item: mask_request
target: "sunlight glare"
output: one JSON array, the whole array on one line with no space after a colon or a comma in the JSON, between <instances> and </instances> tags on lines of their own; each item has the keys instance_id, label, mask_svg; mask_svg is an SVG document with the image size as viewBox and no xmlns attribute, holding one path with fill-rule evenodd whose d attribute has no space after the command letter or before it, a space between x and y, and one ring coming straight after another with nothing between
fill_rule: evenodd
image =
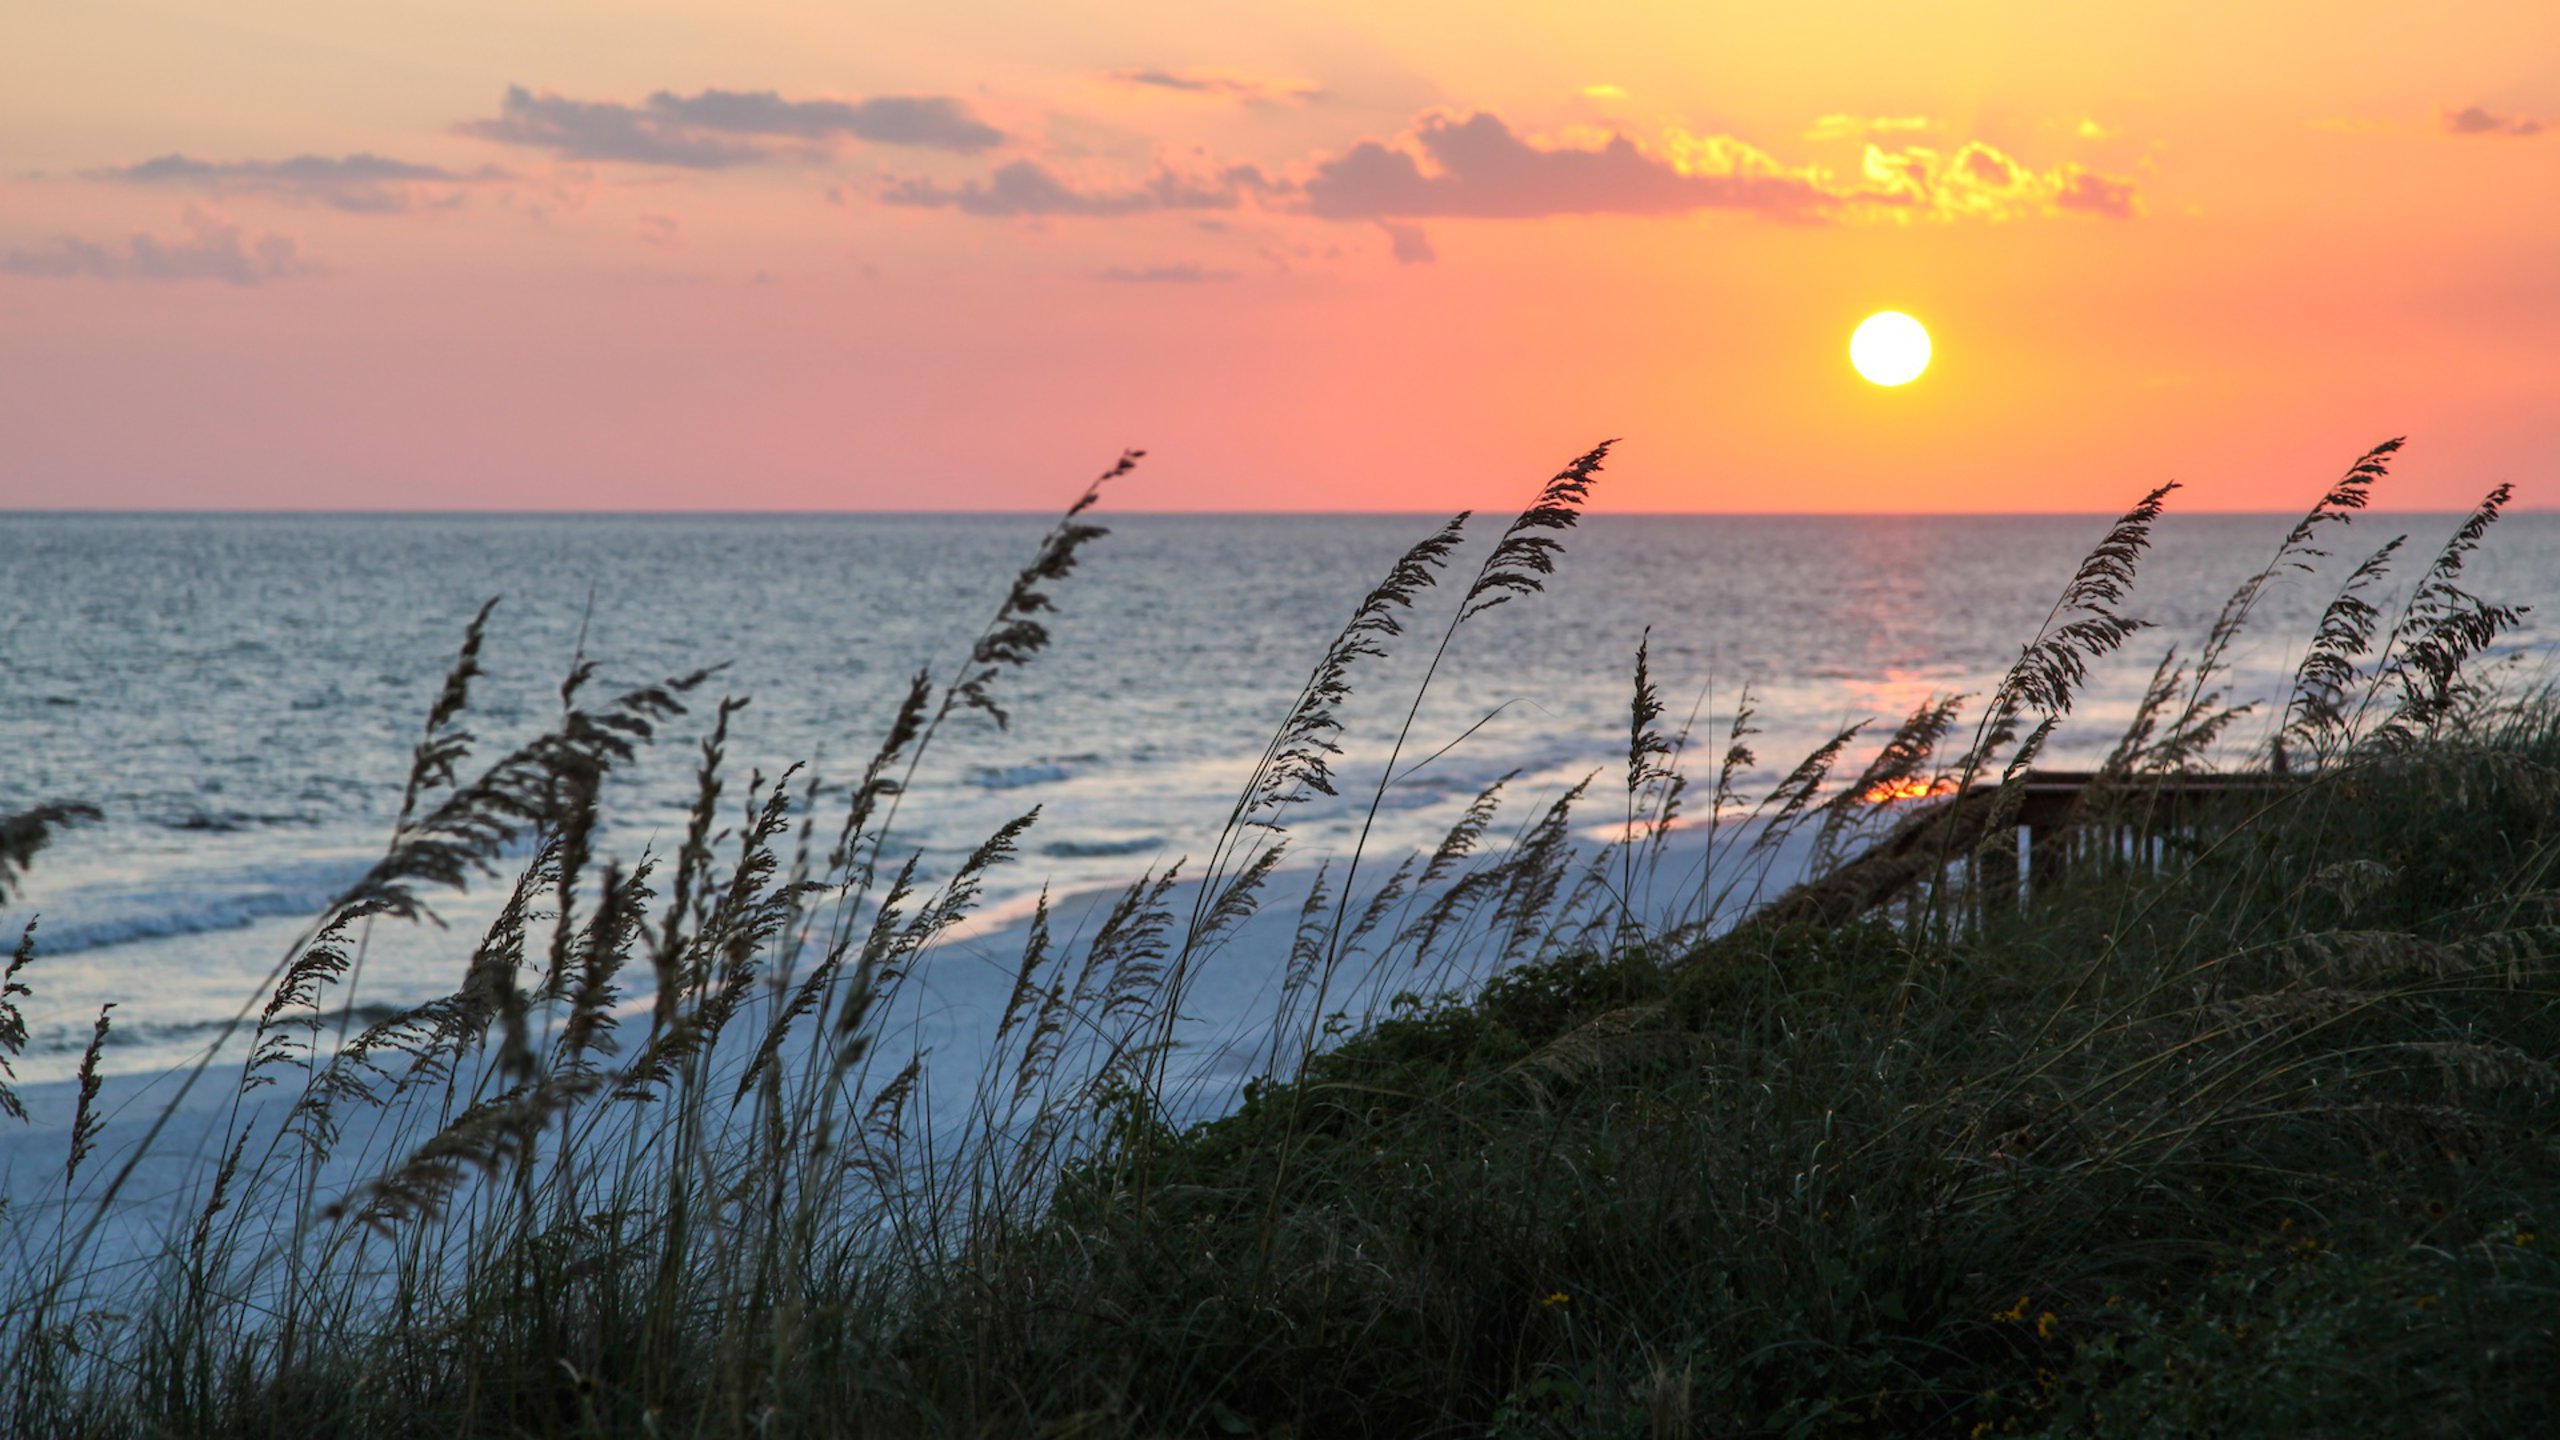
<instances>
[{"instance_id":1,"label":"sunlight glare","mask_svg":"<svg viewBox=\"0 0 2560 1440\"><path fill-rule=\"evenodd\" d=\"M1915 775L1893 780L1878 781L1859 794L1861 802L1871 805L1880 805L1927 798L1953 793L1956 784L1947 777L1924 778Z\"/></svg>"}]
</instances>

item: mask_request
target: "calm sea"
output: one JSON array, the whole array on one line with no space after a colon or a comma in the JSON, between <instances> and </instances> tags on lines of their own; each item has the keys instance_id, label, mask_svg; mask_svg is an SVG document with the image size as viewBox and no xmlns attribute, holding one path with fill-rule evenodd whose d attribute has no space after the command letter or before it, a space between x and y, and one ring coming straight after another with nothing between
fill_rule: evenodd
<instances>
[{"instance_id":1,"label":"calm sea","mask_svg":"<svg viewBox=\"0 0 2560 1440\"><path fill-rule=\"evenodd\" d=\"M538 731L581 642L616 687L722 661L717 691L753 697L733 726L734 785L800 760L842 779L869 757L912 671L955 666L1049 522L1020 516L376 517L20 514L0 518L0 807L85 799L106 813L46 851L2 924L42 916L24 1080L65 1073L100 1002L119 1001L112 1065L133 1070L185 1059L242 1001L311 914L366 865L385 837L422 718L471 613L499 596L471 723L487 754ZM1414 729L1382 822L1386 847L1431 843L1473 793L1508 771L1523 813L1596 769L1604 796L1625 756L1629 674L1640 635L1674 722L1695 711L1703 763L1749 686L1763 787L1844 721L1892 721L1932 694L1983 691L2034 633L2079 557L2107 526L2097 517L1601 517L1576 530L1549 592L1493 610L1460 631ZM942 737L900 815L902 844L942 870L1003 821L1041 807L1022 856L989 890L999 912L1038 892L1109 885L1206 846L1311 664L1388 562L1436 523L1423 517L1119 517L1057 596L1053 647L1029 672L1000 681L1009 729L972 717ZM2265 561L2292 517L2169 517L2129 608L2158 626L2096 677L2051 761L2091 759L2110 744L2165 645L2192 648L2231 588ZM2456 517L2372 514L2328 535L2338 559L2269 592L2243 653L2238 690L2281 701L2293 659L2344 566L2397 532L2431 555ZM2477 594L2536 607L2508 654L2533 671L2560 596L2560 517L2528 513L2500 523L2466 575ZM1365 796L1463 578L1422 604L1397 654L1358 673L1341 772ZM609 793L604 848L622 859L675 848L706 702ZM383 929L368 942L366 999L404 1005L451 988L465 946L455 936ZM1292 852L1307 862L1348 845L1355 807L1305 806ZM1455 572L1470 576L1497 526L1482 523ZM468 896L448 908L459 932L486 901Z\"/></svg>"}]
</instances>

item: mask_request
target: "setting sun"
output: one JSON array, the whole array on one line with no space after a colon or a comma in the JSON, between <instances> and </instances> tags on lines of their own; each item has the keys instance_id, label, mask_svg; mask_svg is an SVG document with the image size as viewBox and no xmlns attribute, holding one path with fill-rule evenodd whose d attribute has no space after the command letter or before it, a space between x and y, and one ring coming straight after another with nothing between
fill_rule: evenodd
<instances>
[{"instance_id":1,"label":"setting sun","mask_svg":"<svg viewBox=\"0 0 2560 1440\"><path fill-rule=\"evenodd\" d=\"M1907 383L1926 371L1933 350L1928 332L1916 319L1899 311L1882 311L1865 319L1854 332L1849 344L1851 363L1862 377L1879 386L1896 387Z\"/></svg>"}]
</instances>

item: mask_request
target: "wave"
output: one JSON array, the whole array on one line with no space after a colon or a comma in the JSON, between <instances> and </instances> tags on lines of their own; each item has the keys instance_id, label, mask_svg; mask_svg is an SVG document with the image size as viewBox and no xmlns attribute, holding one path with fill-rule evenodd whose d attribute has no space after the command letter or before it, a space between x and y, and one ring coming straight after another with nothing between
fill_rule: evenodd
<instances>
[{"instance_id":1,"label":"wave","mask_svg":"<svg viewBox=\"0 0 2560 1440\"><path fill-rule=\"evenodd\" d=\"M154 1021L117 1018L103 1043L108 1050L128 1050L143 1046L182 1045L220 1033L234 1023L228 1018L170 1021ZM25 1050L30 1055L68 1056L82 1053L96 1037L89 1018L84 1016L62 1023L32 1027Z\"/></svg>"},{"instance_id":2,"label":"wave","mask_svg":"<svg viewBox=\"0 0 2560 1440\"><path fill-rule=\"evenodd\" d=\"M180 832L201 833L236 833L259 829L289 827L309 828L321 824L321 817L315 814L254 812L231 810L207 810L198 808L175 812L154 817L153 822L161 828Z\"/></svg>"},{"instance_id":3,"label":"wave","mask_svg":"<svg viewBox=\"0 0 2560 1440\"><path fill-rule=\"evenodd\" d=\"M1011 765L974 767L968 774L969 783L983 789L994 790L1008 790L1062 781L1070 778L1070 771L1063 765L1046 761Z\"/></svg>"},{"instance_id":4,"label":"wave","mask_svg":"<svg viewBox=\"0 0 2560 1440\"><path fill-rule=\"evenodd\" d=\"M316 915L366 871L364 862L314 862L255 877L210 877L169 889L145 891L95 891L62 896L45 906L37 933L39 955L63 955L164 938L242 929L273 918Z\"/></svg>"},{"instance_id":5,"label":"wave","mask_svg":"<svg viewBox=\"0 0 2560 1440\"><path fill-rule=\"evenodd\" d=\"M1150 836L1124 839L1059 840L1042 846L1040 854L1056 858L1105 858L1151 853L1162 849L1169 843L1164 836Z\"/></svg>"}]
</instances>

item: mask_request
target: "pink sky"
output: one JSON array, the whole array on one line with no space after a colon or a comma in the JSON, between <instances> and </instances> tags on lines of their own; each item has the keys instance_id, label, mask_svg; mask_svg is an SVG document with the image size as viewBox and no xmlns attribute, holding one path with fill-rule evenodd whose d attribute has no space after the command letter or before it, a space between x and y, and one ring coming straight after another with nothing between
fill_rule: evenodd
<instances>
[{"instance_id":1,"label":"pink sky","mask_svg":"<svg viewBox=\"0 0 2560 1440\"><path fill-rule=\"evenodd\" d=\"M1124 509L1439 509L1507 504L1597 438L1623 436L1601 510L2110 510L2175 477L2184 509L2299 509L2369 442L2413 437L2383 504L2455 509L2501 480L2548 506L2560 418L2560 5L2530 3L1717 5L803 3L799 0L407 6L92 0L20 8L0 49L0 507L659 508L1050 508L1128 444L1152 453L1113 501ZM1848 331L1885 307L1921 317L1938 346L1928 375L1886 391L1848 369Z\"/></svg>"}]
</instances>

